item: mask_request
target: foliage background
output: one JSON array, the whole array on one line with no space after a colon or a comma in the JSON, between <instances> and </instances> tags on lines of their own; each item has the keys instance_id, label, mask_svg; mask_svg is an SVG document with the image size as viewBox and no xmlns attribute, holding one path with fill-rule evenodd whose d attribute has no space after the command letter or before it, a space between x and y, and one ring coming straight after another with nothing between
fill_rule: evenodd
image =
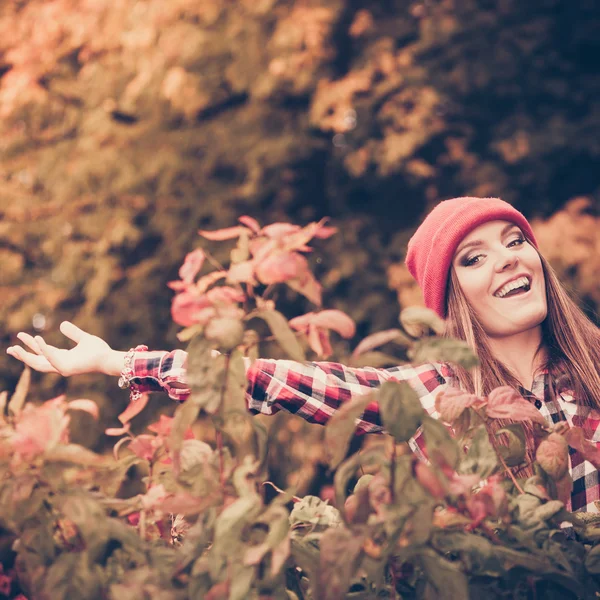
<instances>
[{"instance_id":1,"label":"foliage background","mask_svg":"<svg viewBox=\"0 0 600 600\"><path fill-rule=\"evenodd\" d=\"M265 223L283 219L303 223L329 215L341 231L313 254L317 275L325 285L325 306L343 309L359 323L357 338L395 325L399 308L419 299L402 265L405 244L421 216L440 199L462 194L500 195L532 217L543 247L563 277L579 291L591 315L600 300L598 202L600 187L600 75L597 68L599 12L595 0L536 0L526 3L515 0L354 0L288 1L266 0L13 0L0 6L0 332L2 349L15 342L15 332L37 328L54 344L64 343L57 324L68 318L121 350L142 342L155 349L178 346L168 309L172 295L165 283L174 278L184 255L199 242L195 231L231 225L240 214L250 214ZM86 396L99 402L104 421L95 426L82 414L79 440L99 448L102 428L115 419L127 400L114 383L95 376L68 381L34 375L34 389L44 399L66 390L70 397ZM4 355L0 364L0 389L13 389L21 367ZM287 300L291 317L300 301L291 294ZM318 470L318 451L313 459L306 481ZM155 410L173 410L158 397ZM342 355L353 344L337 346ZM297 464L309 464L302 453Z\"/></svg>"}]
</instances>

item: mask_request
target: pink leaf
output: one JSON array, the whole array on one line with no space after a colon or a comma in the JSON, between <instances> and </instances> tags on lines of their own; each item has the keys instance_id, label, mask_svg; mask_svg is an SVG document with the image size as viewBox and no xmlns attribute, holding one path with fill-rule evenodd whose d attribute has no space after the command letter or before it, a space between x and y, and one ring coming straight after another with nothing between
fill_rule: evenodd
<instances>
[{"instance_id":1,"label":"pink leaf","mask_svg":"<svg viewBox=\"0 0 600 600\"><path fill-rule=\"evenodd\" d=\"M254 262L251 260L236 263L231 265L227 274L227 281L231 283L254 283Z\"/></svg>"},{"instance_id":2,"label":"pink leaf","mask_svg":"<svg viewBox=\"0 0 600 600\"><path fill-rule=\"evenodd\" d=\"M149 394L143 393L139 399L130 402L126 408L118 417L119 421L124 425L128 424L131 419L141 412L147 404L149 399Z\"/></svg>"},{"instance_id":3,"label":"pink leaf","mask_svg":"<svg viewBox=\"0 0 600 600\"><path fill-rule=\"evenodd\" d=\"M487 398L487 416L492 418L507 419L514 421L522 421L529 420L543 425L547 424L545 419L534 405L526 400L515 390L508 386L502 386L492 391Z\"/></svg>"},{"instance_id":4,"label":"pink leaf","mask_svg":"<svg viewBox=\"0 0 600 600\"><path fill-rule=\"evenodd\" d=\"M94 419L98 420L99 416L99 412L98 405L94 401L86 399L78 399L68 403L67 408L69 410L79 410L84 411L92 415Z\"/></svg>"},{"instance_id":5,"label":"pink leaf","mask_svg":"<svg viewBox=\"0 0 600 600\"><path fill-rule=\"evenodd\" d=\"M289 322L289 326L294 329L298 331L304 331L306 334L310 325L316 313L310 312L303 315L292 318Z\"/></svg>"},{"instance_id":6,"label":"pink leaf","mask_svg":"<svg viewBox=\"0 0 600 600\"><path fill-rule=\"evenodd\" d=\"M205 260L205 254L203 250L199 248L187 254L187 255L183 264L179 270L179 278L185 283L192 283L203 265Z\"/></svg>"},{"instance_id":7,"label":"pink leaf","mask_svg":"<svg viewBox=\"0 0 600 600\"><path fill-rule=\"evenodd\" d=\"M300 230L300 226L287 223L274 223L263 228L260 233L271 239L280 239L290 235Z\"/></svg>"},{"instance_id":8,"label":"pink leaf","mask_svg":"<svg viewBox=\"0 0 600 600\"><path fill-rule=\"evenodd\" d=\"M308 263L303 256L295 252L277 252L266 256L261 260L256 260L255 272L256 276L260 282L267 285L286 282L296 279L304 279L308 270Z\"/></svg>"},{"instance_id":9,"label":"pink leaf","mask_svg":"<svg viewBox=\"0 0 600 600\"><path fill-rule=\"evenodd\" d=\"M436 410L440 415L442 421L452 424L458 419L465 409L475 404L478 399L475 395L467 393L457 388L450 387L445 390L437 394L435 401L435 406Z\"/></svg>"},{"instance_id":10,"label":"pink leaf","mask_svg":"<svg viewBox=\"0 0 600 600\"><path fill-rule=\"evenodd\" d=\"M297 250L302 247L315 237L326 238L336 232L335 228L324 227L325 219L318 222L311 223L295 233L290 232L285 240L285 250Z\"/></svg>"},{"instance_id":11,"label":"pink leaf","mask_svg":"<svg viewBox=\"0 0 600 600\"><path fill-rule=\"evenodd\" d=\"M339 310L323 310L315 315L312 322L319 327L335 331L344 338L350 338L354 336L356 332L356 327L354 321L346 314Z\"/></svg>"},{"instance_id":12,"label":"pink leaf","mask_svg":"<svg viewBox=\"0 0 600 600\"><path fill-rule=\"evenodd\" d=\"M105 435L110 436L119 436L130 432L130 425L128 422L124 427L120 428L107 428L105 431Z\"/></svg>"},{"instance_id":13,"label":"pink leaf","mask_svg":"<svg viewBox=\"0 0 600 600\"><path fill-rule=\"evenodd\" d=\"M228 286L222 286L213 288L206 293L206 297L209 302L214 305L217 304L234 304L244 302L246 298L245 294L241 290Z\"/></svg>"},{"instance_id":14,"label":"pink leaf","mask_svg":"<svg viewBox=\"0 0 600 600\"><path fill-rule=\"evenodd\" d=\"M600 450L595 443L591 442L585 437L585 433L583 429L579 427L572 427L565 434L567 444L582 454L585 460L589 461L592 465L598 469L600 469Z\"/></svg>"},{"instance_id":15,"label":"pink leaf","mask_svg":"<svg viewBox=\"0 0 600 600\"><path fill-rule=\"evenodd\" d=\"M143 434L144 435L139 435L133 439L129 445L129 449L137 456L141 459L151 461L156 450L161 444L156 436L147 435Z\"/></svg>"},{"instance_id":16,"label":"pink leaf","mask_svg":"<svg viewBox=\"0 0 600 600\"><path fill-rule=\"evenodd\" d=\"M204 294L208 288L221 279L225 278L227 275L227 271L222 270L210 273L200 278L196 283L195 288L195 292L198 294Z\"/></svg>"},{"instance_id":17,"label":"pink leaf","mask_svg":"<svg viewBox=\"0 0 600 600\"><path fill-rule=\"evenodd\" d=\"M330 237L336 233L337 233L338 229L337 227L321 226L315 233L314 237L321 239L325 239Z\"/></svg>"},{"instance_id":18,"label":"pink leaf","mask_svg":"<svg viewBox=\"0 0 600 600\"><path fill-rule=\"evenodd\" d=\"M254 233L258 233L260 230L260 226L257 220L249 216L244 215L237 220L250 229Z\"/></svg>"},{"instance_id":19,"label":"pink leaf","mask_svg":"<svg viewBox=\"0 0 600 600\"><path fill-rule=\"evenodd\" d=\"M202 321L198 318L200 313L205 309L211 306L205 296L199 296L191 292L186 291L179 294L174 297L171 306L171 314L173 321L182 326L187 327L197 323L205 324L209 317L202 312L203 317Z\"/></svg>"},{"instance_id":20,"label":"pink leaf","mask_svg":"<svg viewBox=\"0 0 600 600\"><path fill-rule=\"evenodd\" d=\"M567 473L569 465L569 453L567 441L563 436L553 432L545 439L541 441L536 451L536 459L539 464L546 473L555 480L560 480Z\"/></svg>"},{"instance_id":21,"label":"pink leaf","mask_svg":"<svg viewBox=\"0 0 600 600\"><path fill-rule=\"evenodd\" d=\"M190 284L183 282L185 281L175 280L176 281L171 281L167 283L167 286L171 289L177 292L180 292L186 290L190 288Z\"/></svg>"},{"instance_id":22,"label":"pink leaf","mask_svg":"<svg viewBox=\"0 0 600 600\"><path fill-rule=\"evenodd\" d=\"M369 335L362 340L355 349L351 356L355 357L394 340L403 337L402 332L398 329L389 329Z\"/></svg>"},{"instance_id":23,"label":"pink leaf","mask_svg":"<svg viewBox=\"0 0 600 600\"><path fill-rule=\"evenodd\" d=\"M311 324L308 330L308 341L309 345L314 352L320 357L326 357L326 351L323 346L322 342L322 338L319 331L317 327Z\"/></svg>"},{"instance_id":24,"label":"pink leaf","mask_svg":"<svg viewBox=\"0 0 600 600\"><path fill-rule=\"evenodd\" d=\"M320 307L322 303L322 287L310 272L311 271L307 271L302 279L294 279L286 281L286 285L304 296L315 305Z\"/></svg>"},{"instance_id":25,"label":"pink leaf","mask_svg":"<svg viewBox=\"0 0 600 600\"><path fill-rule=\"evenodd\" d=\"M243 232L248 231L246 227L240 226L235 226L233 227L226 228L213 231L199 230L198 233L202 236L209 240L214 241L220 241L232 239L239 237Z\"/></svg>"}]
</instances>

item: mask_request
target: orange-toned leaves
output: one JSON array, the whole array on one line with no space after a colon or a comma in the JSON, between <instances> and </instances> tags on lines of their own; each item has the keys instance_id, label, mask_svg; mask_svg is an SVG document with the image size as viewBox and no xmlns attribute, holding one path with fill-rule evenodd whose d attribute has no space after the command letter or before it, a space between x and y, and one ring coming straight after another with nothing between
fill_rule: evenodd
<instances>
[{"instance_id":1,"label":"orange-toned leaves","mask_svg":"<svg viewBox=\"0 0 600 600\"><path fill-rule=\"evenodd\" d=\"M325 358L331 355L333 351L331 345L329 335L329 330L335 331L345 338L353 337L356 330L353 320L346 314L338 310L325 310L317 313L313 312L291 319L289 323L290 327L307 335L308 341L311 348L318 356Z\"/></svg>"},{"instance_id":2,"label":"orange-toned leaves","mask_svg":"<svg viewBox=\"0 0 600 600\"><path fill-rule=\"evenodd\" d=\"M506 419L514 421L524 421L528 420L542 425L546 425L546 421L536 407L525 399L514 389L508 386L502 386L492 391L487 398L487 416L491 418Z\"/></svg>"},{"instance_id":3,"label":"orange-toned leaves","mask_svg":"<svg viewBox=\"0 0 600 600\"><path fill-rule=\"evenodd\" d=\"M457 388L450 387L436 395L435 404L436 411L440 414L440 418L446 423L453 424L462 414L464 410L474 405L478 400L477 396L465 392Z\"/></svg>"},{"instance_id":4,"label":"orange-toned leaves","mask_svg":"<svg viewBox=\"0 0 600 600\"><path fill-rule=\"evenodd\" d=\"M538 447L536 453L536 460L546 473L555 480L560 480L567 473L569 465L569 456L568 445L566 439L557 433L551 433L548 437L541 442Z\"/></svg>"}]
</instances>

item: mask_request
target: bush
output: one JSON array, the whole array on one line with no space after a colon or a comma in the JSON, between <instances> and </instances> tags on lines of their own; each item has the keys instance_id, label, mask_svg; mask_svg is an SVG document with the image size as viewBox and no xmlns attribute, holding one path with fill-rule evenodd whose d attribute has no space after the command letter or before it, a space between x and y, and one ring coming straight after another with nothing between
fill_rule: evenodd
<instances>
[{"instance_id":1,"label":"bush","mask_svg":"<svg viewBox=\"0 0 600 600\"><path fill-rule=\"evenodd\" d=\"M172 418L163 416L140 435L131 434L130 421L143 410L148 397L132 402L120 418L122 426L106 432L123 437L114 445L114 456L101 456L68 441L69 411L82 409L97 418L97 407L91 401L56 398L37 406L26 402L29 373L26 369L9 403L6 392L1 396L0 451L1 550L0 594L71 600L97 598L223 599L462 598L540 597L553 598L595 597L598 592L600 517L566 511L571 489L568 461L569 445L576 448L595 465L599 464L596 447L586 441L580 429L548 426L533 407L511 388L497 388L485 399L450 388L436 397L437 420L426 413L414 391L406 383L388 382L366 396L355 397L334 414L325 428L324 459L334 472L334 506L315 496L299 498L265 480L269 433L245 408L245 357L257 357L258 334L246 327L250 319L264 319L277 342L294 360L303 361L308 347L320 357L331 355L330 329L349 339L355 335L354 323L338 310L316 310L287 322L270 298L275 285L285 284L321 308L321 290L303 255L313 237L327 238L335 230L317 222L303 228L281 223L262 228L253 219L242 217L240 226L203 235L214 240L237 239L230 265L197 278L209 254L199 248L188 255L175 282L172 316L183 327L179 338L188 342L188 377L191 393ZM477 360L463 342L443 338L444 323L425 308L402 311L399 328L366 338L357 347L351 360L396 361L375 349L391 341L402 344L414 361L454 361L471 368ZM348 457L357 419L375 401L388 434ZM196 438L193 426L200 414L210 414L217 435L214 446ZM529 438L536 439L536 458L528 478L517 478L512 470L525 462ZM134 465L144 471L142 494L127 495L125 485ZM420 461L407 444L420 431L428 461ZM278 493L267 503L266 484Z\"/></svg>"}]
</instances>

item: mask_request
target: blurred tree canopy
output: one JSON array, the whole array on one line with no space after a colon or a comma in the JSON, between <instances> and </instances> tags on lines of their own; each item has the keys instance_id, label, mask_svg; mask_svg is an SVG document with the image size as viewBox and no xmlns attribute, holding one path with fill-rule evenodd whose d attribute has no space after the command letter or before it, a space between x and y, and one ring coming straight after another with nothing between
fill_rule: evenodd
<instances>
[{"instance_id":1,"label":"blurred tree canopy","mask_svg":"<svg viewBox=\"0 0 600 600\"><path fill-rule=\"evenodd\" d=\"M600 73L598 69L600 16L596 0L415 0L10 0L0 7L0 323L3 349L20 329L46 331L49 343L64 343L57 324L68 318L122 350L141 342L158 349L177 345L169 312L172 293L164 284L174 277L185 254L200 243L196 230L232 225L241 214L250 214L265 224L280 219L302 223L328 215L341 231L313 254L328 306L343 309L359 322L359 335L392 326L398 316L395 288L402 304L419 299L402 266L405 244L422 215L441 199L464 194L501 196L533 218L543 246L562 275L577 288L591 308L600 300L599 224L596 215L600 181ZM69 382L69 394L83 393L101 402L106 417L116 416L127 396L116 389L110 400L97 377ZM21 368L4 356L0 388L12 387ZM66 383L50 376L43 379L43 394L60 391Z\"/></svg>"}]
</instances>

